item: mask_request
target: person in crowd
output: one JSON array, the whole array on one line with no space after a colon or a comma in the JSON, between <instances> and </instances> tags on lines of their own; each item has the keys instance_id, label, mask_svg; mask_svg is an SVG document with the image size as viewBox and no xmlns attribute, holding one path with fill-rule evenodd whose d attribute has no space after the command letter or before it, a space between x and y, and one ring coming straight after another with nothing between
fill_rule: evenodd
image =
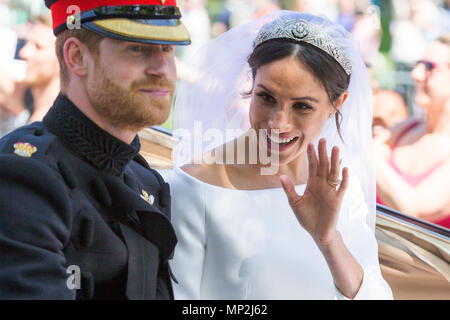
<instances>
[{"instance_id":1,"label":"person in crowd","mask_svg":"<svg viewBox=\"0 0 450 320\"><path fill-rule=\"evenodd\" d=\"M374 61L378 54L378 50L381 42L381 27L379 7L372 5L368 5L364 7L362 5L356 12L356 17L352 32L351 30L352 35L360 44L361 55L366 62Z\"/></svg>"},{"instance_id":2,"label":"person in crowd","mask_svg":"<svg viewBox=\"0 0 450 320\"><path fill-rule=\"evenodd\" d=\"M355 25L357 19L356 8L357 10L355 0L338 0L339 13L338 17L337 22L344 27L347 31L351 32L353 29Z\"/></svg>"},{"instance_id":3,"label":"person in crowd","mask_svg":"<svg viewBox=\"0 0 450 320\"><path fill-rule=\"evenodd\" d=\"M231 16L232 12L231 11L228 7L226 2L225 1L222 5L220 10L218 14L214 19L211 26L211 36L214 38L219 36L227 31L231 28Z\"/></svg>"},{"instance_id":4,"label":"person in crowd","mask_svg":"<svg viewBox=\"0 0 450 320\"><path fill-rule=\"evenodd\" d=\"M180 10L183 15L183 22L189 31L191 38L191 45L187 46L178 46L176 49L176 58L177 78L181 81L194 81L196 72L185 62L189 57L194 54L204 45L210 40L211 34L211 26L208 12L207 12L205 0L183 0L180 4Z\"/></svg>"},{"instance_id":5,"label":"person in crowd","mask_svg":"<svg viewBox=\"0 0 450 320\"><path fill-rule=\"evenodd\" d=\"M254 0L256 10L254 16L253 14L252 20L260 18L267 15L272 12L280 9L279 5L277 0L256 0L255 2Z\"/></svg>"},{"instance_id":6,"label":"person in crowd","mask_svg":"<svg viewBox=\"0 0 450 320\"><path fill-rule=\"evenodd\" d=\"M30 113L25 107L23 100L25 93L26 87L17 82L15 77L11 73L8 68L0 66L0 74L3 74L0 78L0 137L1 137L18 127L27 123Z\"/></svg>"},{"instance_id":7,"label":"person in crowd","mask_svg":"<svg viewBox=\"0 0 450 320\"><path fill-rule=\"evenodd\" d=\"M377 244L374 234L375 200L375 174L371 154L370 79L356 44L343 28L323 17L289 11L278 11L260 19L233 29L214 41L192 63L205 72L196 83L180 88L175 107L175 136L184 133L176 151L178 167L165 173L171 186L173 223L179 240L171 265L178 282L174 287L175 299L392 299L392 292L380 273ZM190 133L196 134L199 125L203 126L208 146L196 153L182 165L191 145L202 146L202 141L188 139ZM248 131L233 137L223 144L220 133L227 134L240 127L246 118ZM234 106L238 96L250 103L248 118ZM244 86L239 85L243 75L251 75L250 83L243 81ZM255 155L252 151L255 146L267 151ZM270 154L269 164L264 159L263 154Z\"/></svg>"},{"instance_id":8,"label":"person in crowd","mask_svg":"<svg viewBox=\"0 0 450 320\"><path fill-rule=\"evenodd\" d=\"M21 70L16 64L17 61L14 58L18 41L16 33L10 28L11 14L8 1L0 1L0 39L2 39L2 48L0 51L0 138L14 129L26 123L29 117L29 113L24 106L22 102L16 103L16 97L23 93L25 88L17 83L18 78L20 78Z\"/></svg>"},{"instance_id":9,"label":"person in crowd","mask_svg":"<svg viewBox=\"0 0 450 320\"><path fill-rule=\"evenodd\" d=\"M403 97L397 92L390 90L384 89L380 89L374 94L373 99L373 122L372 127L379 126L385 128L389 128L394 126L394 125L403 121L408 117L408 109L405 101Z\"/></svg>"},{"instance_id":10,"label":"person in crowd","mask_svg":"<svg viewBox=\"0 0 450 320\"><path fill-rule=\"evenodd\" d=\"M55 38L51 26L43 23L40 23L32 26L31 30L27 36L26 42L19 52L19 57L27 63L27 67L25 77L20 83L30 88L33 99L33 111L28 120L29 123L36 121L41 121L49 109L59 92L60 87L59 68L57 57L55 53Z\"/></svg>"},{"instance_id":11,"label":"person in crowd","mask_svg":"<svg viewBox=\"0 0 450 320\"><path fill-rule=\"evenodd\" d=\"M434 39L442 32L439 24L441 20L438 8L435 1L431 0L400 0L396 1L392 1L392 5L394 16L389 27L392 39L390 54L391 58L397 63L397 69L404 70L409 72L414 63L421 58L428 43Z\"/></svg>"},{"instance_id":12,"label":"person in crowd","mask_svg":"<svg viewBox=\"0 0 450 320\"><path fill-rule=\"evenodd\" d=\"M14 89L7 92L3 91L0 106L1 110L0 131L0 135L2 136L19 127L29 122L40 121L47 112L59 91L59 70L58 63L55 52L55 39L51 25L51 15L48 13L44 13L32 19L37 23L29 23L21 27L24 43L17 41L16 56L16 60L11 58L3 64L6 72L4 72L4 80L12 79L11 85ZM24 28L28 31L23 32Z\"/></svg>"},{"instance_id":13,"label":"person in crowd","mask_svg":"<svg viewBox=\"0 0 450 320\"><path fill-rule=\"evenodd\" d=\"M189 46L177 47L176 54L180 60L184 60L193 54L210 40L211 36L211 25L209 15L206 6L206 0L184 0L180 2L180 9L183 15L183 22L190 33L191 37L191 45Z\"/></svg>"},{"instance_id":14,"label":"person in crowd","mask_svg":"<svg viewBox=\"0 0 450 320\"><path fill-rule=\"evenodd\" d=\"M379 202L410 215L450 228L450 88L450 33L446 33L429 45L422 59L418 61L411 74L415 84L415 103L426 110L426 119L411 118L395 126L388 131L379 130L375 136L377 176L377 187Z\"/></svg>"},{"instance_id":15,"label":"person in crowd","mask_svg":"<svg viewBox=\"0 0 450 320\"><path fill-rule=\"evenodd\" d=\"M264 4L268 5L270 7L274 7L266 0L225 0L222 5L220 11L218 15L215 19L212 26L212 36L216 37L230 29L237 26L252 20L256 13L259 5Z\"/></svg>"},{"instance_id":16,"label":"person in crowd","mask_svg":"<svg viewBox=\"0 0 450 320\"><path fill-rule=\"evenodd\" d=\"M181 16L175 1L115 1L113 5L105 7L105 1L61 0L45 0L47 7L51 8L58 60L60 68L61 91L43 120L17 129L0 140L0 299L172 299L173 295L168 261L171 257L177 240L170 219L170 189L160 175L139 155L140 141L137 133L146 127L163 123L170 113L176 77L174 45L186 45L190 43L188 31L180 21ZM36 39L21 53L25 57L39 49L41 35L47 35L47 29L35 29ZM31 64L28 77L35 81L46 74L34 63L47 63L40 54ZM81 10L77 16L67 5L75 5ZM95 15L102 10L104 15Z\"/></svg>"},{"instance_id":17,"label":"person in crowd","mask_svg":"<svg viewBox=\"0 0 450 320\"><path fill-rule=\"evenodd\" d=\"M296 0L292 2L291 10L301 12L308 12L310 9L310 1L308 0Z\"/></svg>"},{"instance_id":18,"label":"person in crowd","mask_svg":"<svg viewBox=\"0 0 450 320\"><path fill-rule=\"evenodd\" d=\"M26 124L30 116L30 112L26 107L24 103L24 98L26 95L26 86L17 82L15 78L7 71L0 68L0 72L2 72L2 76L0 80L0 138L19 127Z\"/></svg>"}]
</instances>

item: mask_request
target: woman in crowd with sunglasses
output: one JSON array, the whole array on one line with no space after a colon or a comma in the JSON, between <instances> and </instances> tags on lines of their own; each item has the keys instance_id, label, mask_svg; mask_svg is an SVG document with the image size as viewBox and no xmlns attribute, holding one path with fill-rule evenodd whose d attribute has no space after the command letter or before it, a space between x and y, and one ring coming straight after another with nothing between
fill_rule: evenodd
<instances>
[{"instance_id":1,"label":"woman in crowd with sunglasses","mask_svg":"<svg viewBox=\"0 0 450 320\"><path fill-rule=\"evenodd\" d=\"M450 228L450 33L446 33L429 45L423 58L416 64L411 74L416 86L415 103L426 110L426 119L412 118L396 126L389 131L379 130L374 130L375 136L374 140L377 150L376 157L378 202L413 216Z\"/></svg>"}]
</instances>

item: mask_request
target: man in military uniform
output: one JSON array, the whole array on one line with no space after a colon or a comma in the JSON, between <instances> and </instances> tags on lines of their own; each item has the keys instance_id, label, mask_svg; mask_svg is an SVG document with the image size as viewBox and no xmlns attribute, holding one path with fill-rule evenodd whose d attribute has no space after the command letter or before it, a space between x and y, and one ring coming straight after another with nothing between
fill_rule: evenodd
<instances>
[{"instance_id":1,"label":"man in military uniform","mask_svg":"<svg viewBox=\"0 0 450 320\"><path fill-rule=\"evenodd\" d=\"M51 9L61 76L61 92L42 122L36 122L16 130L0 140L0 299L173 299L169 262L177 240L170 222L170 198L169 187L138 153L140 144L137 133L147 126L161 124L169 115L176 76L173 45L190 44L189 34L180 21L180 13L174 0L46 0L46 5Z\"/></svg>"}]
</instances>

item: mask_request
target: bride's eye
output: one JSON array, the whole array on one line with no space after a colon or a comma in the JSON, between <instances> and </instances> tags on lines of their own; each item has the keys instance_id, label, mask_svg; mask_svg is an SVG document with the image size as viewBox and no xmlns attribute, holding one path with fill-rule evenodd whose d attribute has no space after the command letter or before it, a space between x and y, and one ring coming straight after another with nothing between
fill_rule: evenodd
<instances>
[{"instance_id":1,"label":"bride's eye","mask_svg":"<svg viewBox=\"0 0 450 320\"><path fill-rule=\"evenodd\" d=\"M300 102L293 104L294 109L300 111L304 111L313 110L313 108L309 105L305 103L301 102Z\"/></svg>"},{"instance_id":2,"label":"bride's eye","mask_svg":"<svg viewBox=\"0 0 450 320\"><path fill-rule=\"evenodd\" d=\"M270 95L264 92L261 92L257 93L257 97L258 95L264 102L271 103L276 103L276 100Z\"/></svg>"}]
</instances>

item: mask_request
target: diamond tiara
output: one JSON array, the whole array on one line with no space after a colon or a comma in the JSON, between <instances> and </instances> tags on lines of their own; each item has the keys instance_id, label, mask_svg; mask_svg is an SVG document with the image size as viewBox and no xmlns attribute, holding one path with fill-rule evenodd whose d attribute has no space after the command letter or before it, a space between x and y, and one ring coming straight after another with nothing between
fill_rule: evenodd
<instances>
[{"instance_id":1,"label":"diamond tiara","mask_svg":"<svg viewBox=\"0 0 450 320\"><path fill-rule=\"evenodd\" d=\"M253 47L255 48L262 43L274 39L291 39L296 41L308 43L322 50L334 58L342 67L349 76L352 70L351 64L345 53L336 43L331 37L318 26L304 19L278 19L267 24L261 29L253 43Z\"/></svg>"}]
</instances>

